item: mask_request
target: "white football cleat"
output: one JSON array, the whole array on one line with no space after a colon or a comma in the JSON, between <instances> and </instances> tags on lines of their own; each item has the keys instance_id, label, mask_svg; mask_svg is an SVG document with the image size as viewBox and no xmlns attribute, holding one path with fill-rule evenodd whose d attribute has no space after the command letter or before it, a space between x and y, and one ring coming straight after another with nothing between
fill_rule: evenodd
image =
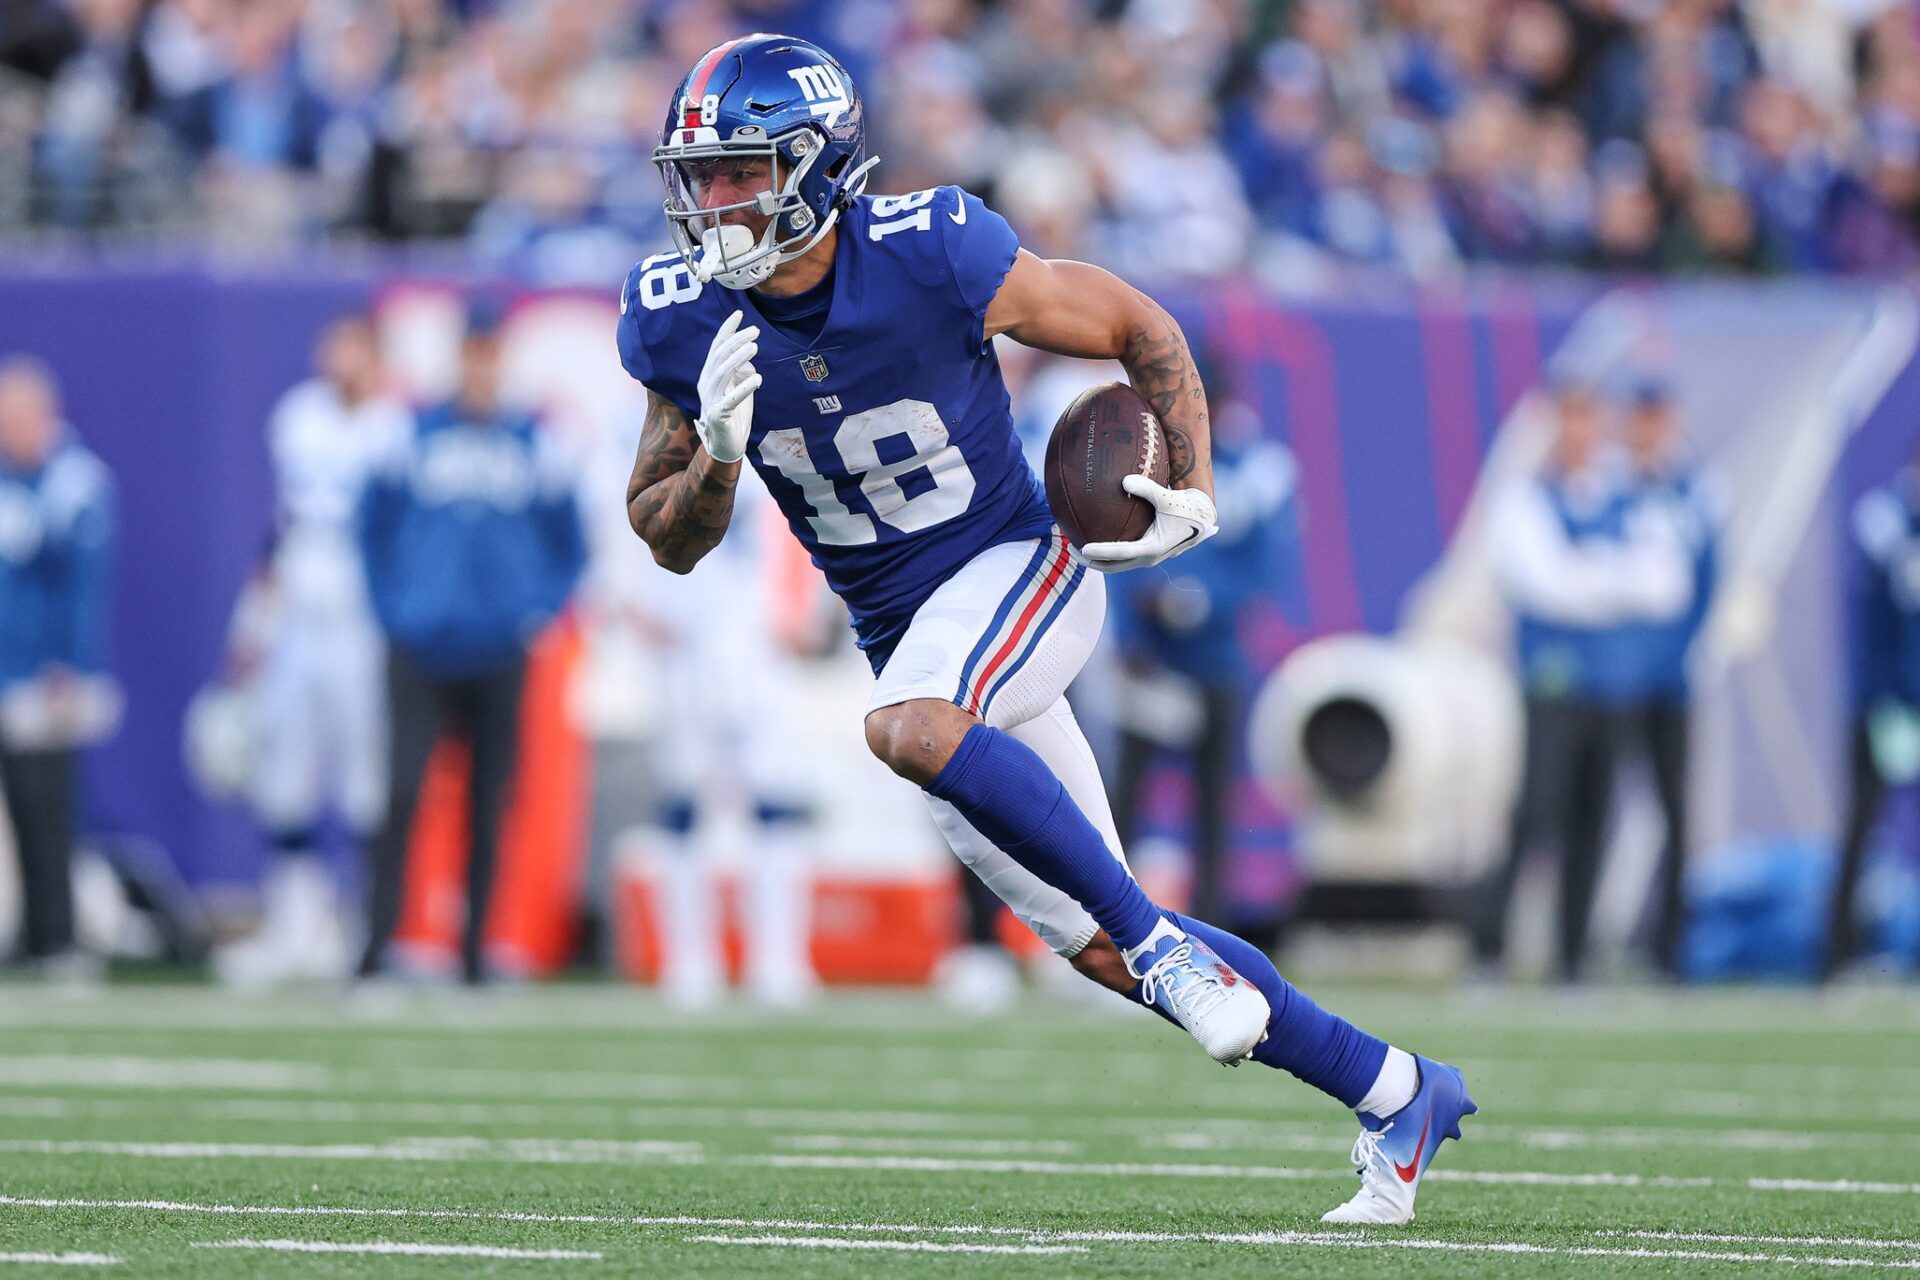
<instances>
[{"instance_id":1,"label":"white football cleat","mask_svg":"<svg viewBox=\"0 0 1920 1280\"><path fill-rule=\"evenodd\" d=\"M1130 972L1142 981L1141 1001L1172 1015L1216 1062L1235 1067L1266 1037L1271 1011L1266 998L1201 941L1185 933L1163 918L1142 945L1123 953Z\"/></svg>"},{"instance_id":2,"label":"white football cleat","mask_svg":"<svg viewBox=\"0 0 1920 1280\"><path fill-rule=\"evenodd\" d=\"M1457 1068L1425 1058L1417 1058L1422 1082L1412 1101L1386 1120L1362 1121L1363 1128L1351 1155L1362 1184L1359 1192L1350 1200L1323 1215L1321 1221L1332 1224L1403 1225L1413 1220L1415 1196L1420 1182L1442 1140L1461 1138L1460 1119L1477 1111Z\"/></svg>"}]
</instances>

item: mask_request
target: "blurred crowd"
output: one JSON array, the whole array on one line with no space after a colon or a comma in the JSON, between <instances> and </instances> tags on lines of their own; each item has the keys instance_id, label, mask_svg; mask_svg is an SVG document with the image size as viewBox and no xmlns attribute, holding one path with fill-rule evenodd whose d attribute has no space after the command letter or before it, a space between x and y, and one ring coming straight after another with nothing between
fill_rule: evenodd
<instances>
[{"instance_id":1,"label":"blurred crowd","mask_svg":"<svg viewBox=\"0 0 1920 1280\"><path fill-rule=\"evenodd\" d=\"M879 191L960 182L1001 208L1037 252L1092 257L1144 278L1256 274L1274 286L1305 290L1357 265L1433 282L1475 263L1542 264L1620 271L1894 273L1913 265L1920 208L1920 11L1887 0L0 0L0 234L190 235L234 247L277 248L330 240L459 241L494 266L543 282L605 282L665 240L650 153L670 89L707 47L748 29L782 30L817 40L840 55L869 98Z\"/></svg>"}]
</instances>

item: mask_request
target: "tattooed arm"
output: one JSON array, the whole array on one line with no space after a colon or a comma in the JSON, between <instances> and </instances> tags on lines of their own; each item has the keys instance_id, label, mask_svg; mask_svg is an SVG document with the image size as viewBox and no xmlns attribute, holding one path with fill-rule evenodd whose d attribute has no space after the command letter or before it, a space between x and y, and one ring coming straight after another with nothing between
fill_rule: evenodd
<instances>
[{"instance_id":1,"label":"tattooed arm","mask_svg":"<svg viewBox=\"0 0 1920 1280\"><path fill-rule=\"evenodd\" d=\"M741 463L718 463L700 446L693 423L674 405L649 390L647 415L633 471L627 486L627 512L634 531L648 544L657 563L676 573L685 574L720 542L730 522Z\"/></svg>"},{"instance_id":2,"label":"tattooed arm","mask_svg":"<svg viewBox=\"0 0 1920 1280\"><path fill-rule=\"evenodd\" d=\"M986 336L1004 333L1023 344L1067 356L1120 361L1133 386L1157 413L1169 445L1170 487L1213 491L1209 419L1205 391L1183 335L1174 320L1153 300L1102 268L1068 260L1044 260L1021 249L986 314Z\"/></svg>"}]
</instances>

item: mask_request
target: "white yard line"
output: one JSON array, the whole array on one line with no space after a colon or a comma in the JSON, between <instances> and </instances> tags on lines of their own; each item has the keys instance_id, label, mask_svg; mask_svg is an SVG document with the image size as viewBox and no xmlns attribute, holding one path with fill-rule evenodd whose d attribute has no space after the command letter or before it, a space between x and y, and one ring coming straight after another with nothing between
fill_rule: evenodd
<instances>
[{"instance_id":1,"label":"white yard line","mask_svg":"<svg viewBox=\"0 0 1920 1280\"><path fill-rule=\"evenodd\" d=\"M1200 1232L1102 1230L1038 1230L977 1225L849 1222L698 1216L623 1216L345 1206L267 1205L0 1195L0 1206L135 1211L222 1216L325 1217L485 1221L623 1227L683 1227L771 1232L990 1237L1022 1242L1027 1245L1175 1243L1391 1248L1502 1253L1562 1253L1577 1256L1727 1261L1758 1261L1840 1267L1874 1266L1912 1269L1920 1263L1717 1250L1673 1250L1602 1246L1545 1246L1519 1242L1454 1242L1322 1231ZM1592 1237L1658 1240L1677 1243L1900 1250L1920 1250L1920 1241L1895 1238L1725 1234L1636 1231L1597 1231ZM743 1237L727 1236L718 1239L739 1243ZM747 1239L774 1240L764 1235Z\"/></svg>"},{"instance_id":2,"label":"white yard line","mask_svg":"<svg viewBox=\"0 0 1920 1280\"><path fill-rule=\"evenodd\" d=\"M203 1100L164 1096L102 1097L0 1094L0 1115L34 1118L189 1116L199 1119L347 1123L548 1124L571 1121L598 1126L616 1123L657 1124L665 1118L685 1127L848 1130L890 1132L979 1132L983 1129L1031 1130L1034 1118L1027 1114L799 1108L733 1108L664 1103L604 1104L600 1103L418 1102L252 1098ZM1087 1123L1137 1131L1139 1119L1091 1118Z\"/></svg>"},{"instance_id":3,"label":"white yard line","mask_svg":"<svg viewBox=\"0 0 1920 1280\"><path fill-rule=\"evenodd\" d=\"M1512 1242L1455 1242L1310 1232L1277 1232L1241 1238L1233 1242L1300 1248L1393 1249L1465 1253L1688 1261L1879 1269L1920 1269L1920 1263L1869 1259L1753 1252L1554 1246ZM1039 1245L1018 1246L950 1244L907 1240L855 1240L838 1237L783 1235L734 1236L722 1235L694 1235L686 1238L691 1243L742 1246L1010 1254L1088 1252L1085 1248Z\"/></svg>"},{"instance_id":4,"label":"white yard line","mask_svg":"<svg viewBox=\"0 0 1920 1280\"><path fill-rule=\"evenodd\" d=\"M52 1155L89 1154L178 1159L265 1158L355 1161L491 1161L509 1163L567 1164L706 1163L698 1143L674 1142L579 1140L493 1140L459 1137L404 1138L383 1143L287 1144L258 1143L69 1141L22 1139L0 1141L0 1151Z\"/></svg>"},{"instance_id":5,"label":"white yard line","mask_svg":"<svg viewBox=\"0 0 1920 1280\"><path fill-rule=\"evenodd\" d=\"M1083 1143L1062 1140L899 1138L821 1134L776 1135L771 1141L775 1146L798 1151L848 1151L902 1153L948 1153L958 1155L1068 1155L1082 1151Z\"/></svg>"},{"instance_id":6,"label":"white yard line","mask_svg":"<svg viewBox=\"0 0 1920 1280\"><path fill-rule=\"evenodd\" d=\"M665 1103L455 1103L248 1098L205 1100L150 1096L104 1098L82 1096L0 1095L0 1115L34 1118L189 1116L199 1119L344 1123L587 1124L597 1127L618 1124L677 1129L714 1128L851 1130L855 1134L1031 1132L1034 1117L1022 1114L796 1108L724 1108ZM1908 1148L1920 1140L1920 1134L1884 1132L1812 1132L1765 1128L1631 1127L1499 1124L1475 1119L1470 1137L1478 1145L1510 1145L1542 1150L1696 1148L1768 1152ZM1190 1122L1171 1132L1140 1134L1140 1117L1075 1116L1071 1123L1082 1131L1135 1134L1142 1148L1181 1151L1346 1151L1351 1139L1330 1132L1330 1123L1247 1120ZM850 1149L933 1150L959 1151L975 1139L864 1138L821 1133L781 1139L788 1144L841 1142ZM977 1153L1025 1149L1005 1142L1028 1142L1063 1155L1086 1145L1067 1140L980 1140L995 1144Z\"/></svg>"},{"instance_id":7,"label":"white yard line","mask_svg":"<svg viewBox=\"0 0 1920 1280\"><path fill-rule=\"evenodd\" d=\"M323 1066L289 1061L66 1054L0 1056L0 1085L24 1085L97 1086L162 1090L224 1089L274 1091L323 1091L331 1086L335 1072Z\"/></svg>"},{"instance_id":8,"label":"white yard line","mask_svg":"<svg viewBox=\"0 0 1920 1280\"><path fill-rule=\"evenodd\" d=\"M1011 1173L1072 1176L1173 1177L1213 1179L1246 1178L1261 1180L1327 1180L1351 1176L1345 1171L1326 1168L1306 1169L1286 1166L1164 1163L1087 1163L1032 1160L888 1156L820 1156L768 1154L716 1158L724 1163L782 1168L873 1170L940 1173ZM1523 1185L1635 1187L1704 1187L1721 1184L1710 1178L1685 1178L1607 1173L1570 1174L1534 1171L1464 1171L1440 1169L1427 1172L1428 1179ZM1920 1185L1909 1189L1920 1195Z\"/></svg>"},{"instance_id":9,"label":"white yard line","mask_svg":"<svg viewBox=\"0 0 1920 1280\"><path fill-rule=\"evenodd\" d=\"M334 1066L286 1060L206 1059L64 1053L0 1056L0 1085L103 1087L166 1093L224 1089L253 1093L396 1094L484 1097L645 1100L660 1103L726 1103L756 1088L796 1103L827 1102L842 1092L842 1077L837 1071L785 1076L773 1082L701 1072L624 1073L587 1070L529 1070L493 1067L420 1067ZM1857 1123L1920 1123L1920 1100L1897 1093L1852 1097L1801 1089L1790 1096L1764 1090L1582 1087L1576 1082L1501 1082L1499 1093L1507 1114L1722 1117L1756 1120L1839 1120ZM994 1079L966 1075L930 1076L908 1072L869 1080L873 1100L909 1108L996 1100L1000 1086ZM1212 1119L1240 1118L1256 1106L1268 1115L1311 1114L1319 1101L1303 1093L1295 1098L1247 1090L1242 1082L1224 1082L1185 1089L1183 1101L1217 1111ZM1083 1106L1091 1099L1083 1084L1066 1075L1022 1085L1020 1097L1037 1105ZM1112 1111L1101 1118L1115 1122L1123 1117Z\"/></svg>"},{"instance_id":10,"label":"white yard line","mask_svg":"<svg viewBox=\"0 0 1920 1280\"><path fill-rule=\"evenodd\" d=\"M708 1155L695 1143L549 1139L490 1140L464 1137L404 1138L385 1143L298 1144L74 1141L20 1139L0 1141L0 1151L27 1154L78 1154L187 1159L260 1158L403 1161L490 1161L508 1163L639 1165L718 1165L898 1172L1276 1180L1329 1180L1343 1176L1334 1169L1232 1164L1116 1163L873 1155L851 1156L792 1154ZM1432 1180L1478 1184L1634 1188L1695 1188L1735 1186L1757 1191L1841 1194L1920 1195L1920 1183L1770 1178L1727 1179L1591 1172L1495 1171L1436 1169L1425 1175Z\"/></svg>"},{"instance_id":11,"label":"white yard line","mask_svg":"<svg viewBox=\"0 0 1920 1280\"><path fill-rule=\"evenodd\" d=\"M550 987L469 995L454 988L427 989L401 1001L405 1023L353 999L318 991L296 992L296 999L240 996L217 990L107 990L85 1001L15 985L0 1013L0 1026L97 1027L116 1030L138 1026L335 1031L345 1024L386 1025L397 1032L429 1034L499 1028L607 1030L701 1029L725 1017L680 1014L644 990L629 986L572 990ZM1488 996L1433 990L1428 1010L1408 1012L1405 1001L1374 990L1334 983L1321 994L1359 1022L1378 1021L1384 1008L1404 1023L1445 1025L1449 1030L1600 1036L1621 1030L1685 1032L1688 1036L1769 1034L1824 1037L1836 1031L1883 1035L1912 1014L1912 1000L1901 987L1823 995L1786 991L1599 991L1575 1003L1519 985ZM835 993L805 1015L809 1026L893 1034L903 1032L952 1033L952 1017L923 995L854 991ZM1022 1011L1057 1028L1112 1026L1116 1015L1068 1003L1035 1000Z\"/></svg>"},{"instance_id":12,"label":"white yard line","mask_svg":"<svg viewBox=\"0 0 1920 1280\"><path fill-rule=\"evenodd\" d=\"M0 1252L0 1264L52 1265L59 1266L108 1266L119 1265L123 1259L112 1255L82 1252L60 1253L32 1252Z\"/></svg>"},{"instance_id":13,"label":"white yard line","mask_svg":"<svg viewBox=\"0 0 1920 1280\"><path fill-rule=\"evenodd\" d=\"M924 1241L858 1240L834 1237L784 1236L716 1236L687 1236L688 1242L711 1244L745 1246L777 1246L847 1250L987 1254L1059 1255L1064 1254L1084 1254L1091 1251L1083 1246L1035 1245L983 1245L944 1243Z\"/></svg>"},{"instance_id":14,"label":"white yard line","mask_svg":"<svg viewBox=\"0 0 1920 1280\"><path fill-rule=\"evenodd\" d=\"M206 1249L240 1249L295 1253L323 1253L466 1257L527 1260L597 1261L605 1259L601 1252L551 1249L530 1249L474 1245L449 1245L422 1243L380 1241L364 1242L330 1242L283 1239L266 1240L241 1239L213 1242L193 1242L192 1247Z\"/></svg>"},{"instance_id":15,"label":"white yard line","mask_svg":"<svg viewBox=\"0 0 1920 1280\"><path fill-rule=\"evenodd\" d=\"M1598 1230L1588 1234L1605 1238L1624 1238L1704 1243L1770 1244L1778 1245L1848 1247L1852 1248L1920 1251L1920 1240L1832 1236L1748 1235L1638 1230Z\"/></svg>"}]
</instances>

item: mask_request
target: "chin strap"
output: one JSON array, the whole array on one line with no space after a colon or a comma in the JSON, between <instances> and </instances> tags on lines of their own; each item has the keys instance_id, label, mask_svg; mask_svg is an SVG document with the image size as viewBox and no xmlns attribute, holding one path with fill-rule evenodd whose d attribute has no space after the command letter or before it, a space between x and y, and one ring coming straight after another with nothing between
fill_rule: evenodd
<instances>
[{"instance_id":1,"label":"chin strap","mask_svg":"<svg viewBox=\"0 0 1920 1280\"><path fill-rule=\"evenodd\" d=\"M690 269L700 283L717 280L723 287L738 290L750 288L767 279L780 264L800 258L813 249L837 223L841 210L864 190L867 173L880 162L880 157L873 156L864 161L849 175L838 199L804 243L791 250L769 252L746 265L721 270L720 264L734 257L742 256L752 249L751 232L733 223L708 229L702 235L700 251ZM769 242L777 230L777 221L768 228L762 243Z\"/></svg>"}]
</instances>

